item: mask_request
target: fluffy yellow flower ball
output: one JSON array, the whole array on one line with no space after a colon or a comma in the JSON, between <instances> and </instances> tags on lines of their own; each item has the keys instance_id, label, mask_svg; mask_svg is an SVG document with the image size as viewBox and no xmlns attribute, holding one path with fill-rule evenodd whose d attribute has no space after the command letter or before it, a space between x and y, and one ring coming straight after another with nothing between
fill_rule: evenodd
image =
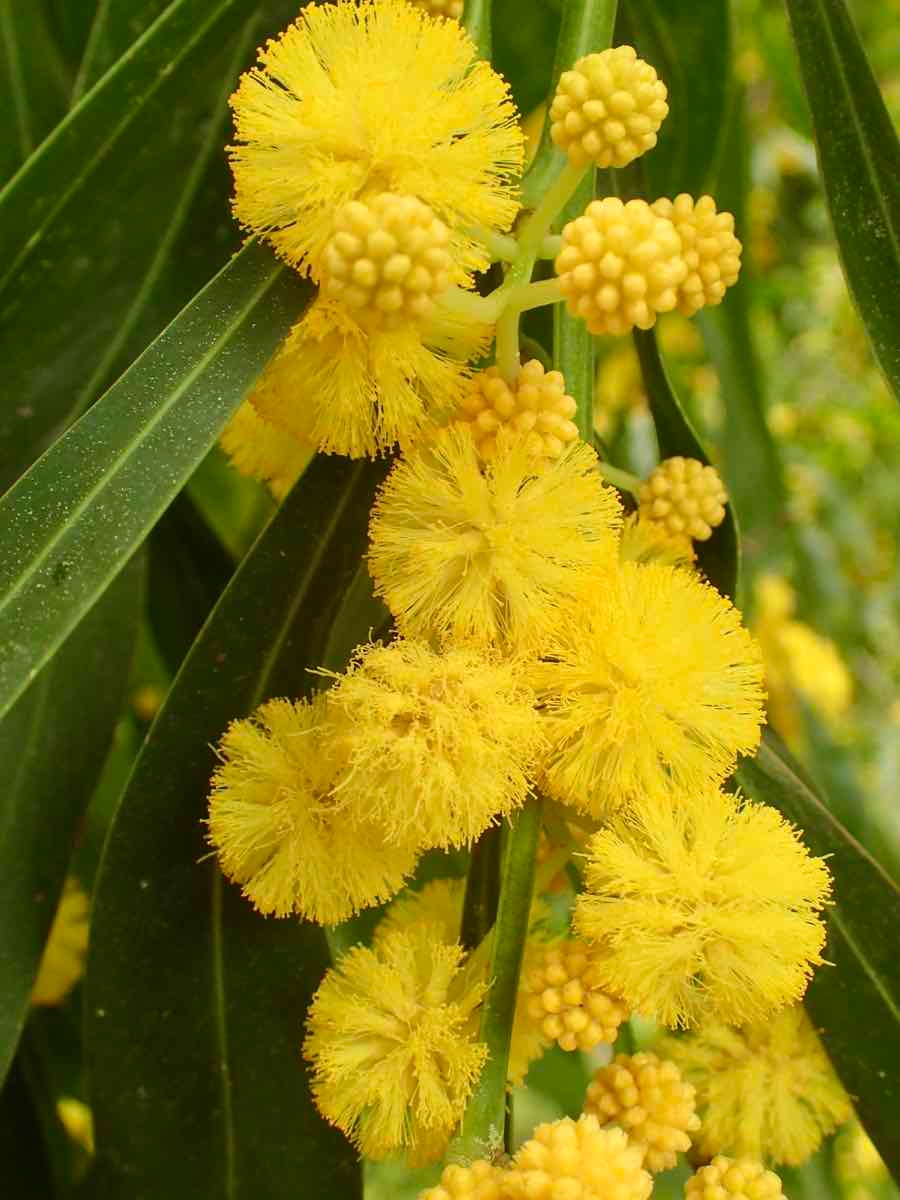
<instances>
[{"instance_id":1,"label":"fluffy yellow flower ball","mask_svg":"<svg viewBox=\"0 0 900 1200\"><path fill-rule=\"evenodd\" d=\"M334 789L337 803L382 824L391 840L420 849L437 846L462 846L480 835L490 825L523 804L529 792L529 778L542 744L541 722L533 708L533 695L515 664L472 648L459 647L436 654L426 643L399 639L389 645L374 644L358 649L345 674L337 678L327 697L328 708L340 727L349 755L349 765Z\"/></svg>"},{"instance_id":2,"label":"fluffy yellow flower ball","mask_svg":"<svg viewBox=\"0 0 900 1200\"><path fill-rule=\"evenodd\" d=\"M576 1122L568 1118L538 1126L532 1139L524 1143L515 1156L503 1184L510 1200L647 1200L652 1190L652 1178L642 1167L642 1150L630 1143L624 1132L618 1129L603 1130L593 1115L584 1115Z\"/></svg>"},{"instance_id":3,"label":"fluffy yellow flower ball","mask_svg":"<svg viewBox=\"0 0 900 1200\"><path fill-rule=\"evenodd\" d=\"M668 112L666 88L650 64L638 58L633 46L624 45L582 57L572 68L561 75L550 111L552 139L577 167L593 163L599 167L623 166L655 146L659 129Z\"/></svg>"},{"instance_id":4,"label":"fluffy yellow flower ball","mask_svg":"<svg viewBox=\"0 0 900 1200\"><path fill-rule=\"evenodd\" d=\"M469 1166L450 1164L443 1171L439 1185L421 1192L418 1200L505 1200L506 1195L502 1186L506 1172L499 1167L485 1160L477 1160Z\"/></svg>"},{"instance_id":5,"label":"fluffy yellow flower ball","mask_svg":"<svg viewBox=\"0 0 900 1200\"><path fill-rule=\"evenodd\" d=\"M534 670L535 683L552 746L544 765L543 787L554 797L600 819L630 800L647 796L680 795L724 778L733 768L737 755L756 749L763 715L762 664L757 646L742 626L739 612L712 587L682 569L656 564L625 563L558 621L544 647L548 659Z\"/></svg>"},{"instance_id":6,"label":"fluffy yellow flower ball","mask_svg":"<svg viewBox=\"0 0 900 1200\"><path fill-rule=\"evenodd\" d=\"M447 427L397 461L377 498L370 527L369 567L378 591L406 636L437 637L440 641L494 644L509 650L530 650L559 623L561 604L574 598L615 565L620 508L615 491L600 481L595 452L583 442L574 443L558 458L537 469L525 434L500 436L493 459L484 465L468 432Z\"/></svg>"},{"instance_id":7,"label":"fluffy yellow flower ball","mask_svg":"<svg viewBox=\"0 0 900 1200\"><path fill-rule=\"evenodd\" d=\"M626 517L623 525L620 543L620 560L646 564L655 563L671 566L689 567L695 562L696 556L691 539L683 535L672 536L666 527L635 512Z\"/></svg>"},{"instance_id":8,"label":"fluffy yellow flower ball","mask_svg":"<svg viewBox=\"0 0 900 1200\"><path fill-rule=\"evenodd\" d=\"M707 1158L724 1152L794 1166L804 1163L816 1150L824 1137L851 1117L851 1105L803 1008L799 1004L783 1009L772 1017L736 1029L712 1020L687 1036L665 1039L658 1049L680 1066L684 1075L695 1086L701 1129L696 1141L699 1152Z\"/></svg>"},{"instance_id":9,"label":"fluffy yellow flower ball","mask_svg":"<svg viewBox=\"0 0 900 1200\"><path fill-rule=\"evenodd\" d=\"M530 360L521 366L512 384L507 383L495 365L479 372L470 379L455 424L471 433L482 459L490 460L497 454L497 434L501 427L526 435L528 447L535 458L558 459L567 445L578 439L578 430L573 420L577 402L565 392L565 379L559 371L546 372L539 360Z\"/></svg>"},{"instance_id":10,"label":"fluffy yellow flower ball","mask_svg":"<svg viewBox=\"0 0 900 1200\"><path fill-rule=\"evenodd\" d=\"M655 324L658 315L676 308L679 286L688 275L680 238L670 220L657 216L644 200L634 199L625 203L613 196L590 202L583 215L568 223L562 231L562 247L555 262L560 289L571 314L584 320L592 334L627 334L634 328L648 329Z\"/></svg>"},{"instance_id":11,"label":"fluffy yellow flower ball","mask_svg":"<svg viewBox=\"0 0 900 1200\"><path fill-rule=\"evenodd\" d=\"M678 309L687 316L691 316L704 306L713 306L722 302L726 289L737 281L740 270L741 242L734 236L734 217L728 212L717 212L714 199L706 194L695 201L689 194L679 194L674 201L662 197L652 205L654 213L672 222L682 242L682 254L689 271L678 287Z\"/></svg>"},{"instance_id":12,"label":"fluffy yellow flower ball","mask_svg":"<svg viewBox=\"0 0 900 1200\"><path fill-rule=\"evenodd\" d=\"M326 975L310 1007L303 1053L313 1069L312 1090L317 1106L327 1120L338 1126L367 1158L380 1159L404 1150L413 1167L440 1159L486 1058L486 1048L467 1033L472 1015L484 996L484 984L468 980L461 971L462 949L447 945L432 926L422 925L403 932L389 933L372 949L356 945Z\"/></svg>"},{"instance_id":13,"label":"fluffy yellow flower ball","mask_svg":"<svg viewBox=\"0 0 900 1200\"><path fill-rule=\"evenodd\" d=\"M752 1158L734 1159L718 1155L712 1162L696 1171L685 1184L685 1200L779 1200L783 1195L781 1180L777 1174L766 1169L762 1163Z\"/></svg>"},{"instance_id":14,"label":"fluffy yellow flower ball","mask_svg":"<svg viewBox=\"0 0 900 1200\"><path fill-rule=\"evenodd\" d=\"M365 329L393 329L406 325L428 325L433 317L434 299L450 284L452 263L448 248L450 234L446 226L436 218L431 209L414 196L384 193L349 202L335 215L334 230L323 252L320 293L345 305Z\"/></svg>"},{"instance_id":15,"label":"fluffy yellow flower ball","mask_svg":"<svg viewBox=\"0 0 900 1200\"><path fill-rule=\"evenodd\" d=\"M220 763L213 777L208 820L208 835L224 874L237 884L260 912L280 916L295 914L327 924L346 919L365 906L381 902L397 892L415 865L415 853L386 841L383 830L365 815L351 814L332 797L332 789L346 761L327 716L324 696L309 703L275 699L261 706L251 718L232 722L219 744Z\"/></svg>"},{"instance_id":16,"label":"fluffy yellow flower ball","mask_svg":"<svg viewBox=\"0 0 900 1200\"><path fill-rule=\"evenodd\" d=\"M632 1007L670 1027L687 1026L712 1017L733 1022L762 1018L803 994L814 966L820 963L826 932L819 912L830 896L830 876L823 860L809 855L798 834L772 807L747 803L714 787L650 802L620 817L590 838L585 893L576 901L575 924L580 935L596 943L599 978Z\"/></svg>"},{"instance_id":17,"label":"fluffy yellow flower ball","mask_svg":"<svg viewBox=\"0 0 900 1200\"><path fill-rule=\"evenodd\" d=\"M83 974L89 936L89 921L90 901L77 882L71 878L66 881L48 936L30 997L30 1004L38 1006L52 1006L61 1004Z\"/></svg>"},{"instance_id":18,"label":"fluffy yellow flower ball","mask_svg":"<svg viewBox=\"0 0 900 1200\"><path fill-rule=\"evenodd\" d=\"M608 1065L596 1071L586 1093L584 1111L595 1115L602 1125L615 1125L624 1130L633 1143L644 1149L644 1167L654 1173L670 1169L676 1165L678 1153L687 1151L691 1144L691 1135L701 1126L695 1110L694 1088L683 1081L679 1069L673 1062L661 1060L655 1054L643 1052L632 1056L620 1054Z\"/></svg>"},{"instance_id":19,"label":"fluffy yellow flower ball","mask_svg":"<svg viewBox=\"0 0 900 1200\"><path fill-rule=\"evenodd\" d=\"M671 537L687 537L701 541L709 539L714 528L721 524L725 517L726 491L721 478L715 468L694 459L676 456L662 461L642 485L639 495L641 517L663 526Z\"/></svg>"},{"instance_id":20,"label":"fluffy yellow flower ball","mask_svg":"<svg viewBox=\"0 0 900 1200\"><path fill-rule=\"evenodd\" d=\"M475 45L457 22L435 19L405 0L339 0L335 3L305 5L296 22L259 52L259 65L244 74L231 101L237 140L230 153L235 186L234 213L247 231L267 238L286 261L317 278L336 212L348 202L377 190L417 196L452 230L453 259L469 270L486 268L489 255L469 231L478 228L499 232L508 228L518 207L513 185L523 161L523 141L507 85L485 61L476 61Z\"/></svg>"},{"instance_id":21,"label":"fluffy yellow flower ball","mask_svg":"<svg viewBox=\"0 0 900 1200\"><path fill-rule=\"evenodd\" d=\"M275 499L280 501L288 493L313 456L315 448L311 443L300 440L285 430L272 425L263 419L249 400L241 404L220 437L220 444L235 468L242 474L266 483Z\"/></svg>"},{"instance_id":22,"label":"fluffy yellow flower ball","mask_svg":"<svg viewBox=\"0 0 900 1200\"><path fill-rule=\"evenodd\" d=\"M614 1043L621 1023L628 1018L628 1009L600 986L589 948L585 943L572 939L565 939L546 947L530 969L523 971L522 989L527 994L527 1014L539 1027L544 1038L559 1045L564 1051L591 1050L602 1043Z\"/></svg>"}]
</instances>

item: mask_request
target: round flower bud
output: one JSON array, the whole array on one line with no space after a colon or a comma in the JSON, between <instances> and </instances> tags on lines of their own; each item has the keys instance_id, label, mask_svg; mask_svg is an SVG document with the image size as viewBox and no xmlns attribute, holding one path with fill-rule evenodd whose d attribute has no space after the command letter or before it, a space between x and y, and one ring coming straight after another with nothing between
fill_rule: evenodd
<instances>
[{"instance_id":1,"label":"round flower bud","mask_svg":"<svg viewBox=\"0 0 900 1200\"><path fill-rule=\"evenodd\" d=\"M418 1200L502 1200L501 1183L504 1173L502 1169L481 1158L468 1166L457 1164L450 1164L443 1171L438 1185L421 1193Z\"/></svg>"},{"instance_id":2,"label":"round flower bud","mask_svg":"<svg viewBox=\"0 0 900 1200\"><path fill-rule=\"evenodd\" d=\"M464 0L412 0L413 4L431 16L436 18L445 17L451 19L458 20L462 18L464 7Z\"/></svg>"},{"instance_id":3,"label":"round flower bud","mask_svg":"<svg viewBox=\"0 0 900 1200\"><path fill-rule=\"evenodd\" d=\"M650 1053L639 1053L632 1056L620 1054L608 1065L597 1070L586 1094L584 1111L595 1115L601 1123L617 1125L627 1133L630 1141L644 1150L644 1166L653 1173L675 1167L678 1154L691 1146L690 1133L700 1128L700 1121L695 1112L695 1088L684 1082L677 1066Z\"/></svg>"},{"instance_id":4,"label":"round flower bud","mask_svg":"<svg viewBox=\"0 0 900 1200\"><path fill-rule=\"evenodd\" d=\"M723 1156L716 1156L709 1165L700 1168L685 1184L685 1200L760 1200L778 1200L783 1197L782 1184L779 1176L766 1168L757 1160L750 1158L733 1159Z\"/></svg>"},{"instance_id":5,"label":"round flower bud","mask_svg":"<svg viewBox=\"0 0 900 1200\"><path fill-rule=\"evenodd\" d=\"M320 284L323 295L339 301L349 309L360 324L369 329L394 329L412 324L425 325L432 315L434 298L450 284L452 261L448 248L450 233L429 207L413 196L384 192L364 200L352 200L337 212L333 233L323 253Z\"/></svg>"},{"instance_id":6,"label":"round flower bud","mask_svg":"<svg viewBox=\"0 0 900 1200\"><path fill-rule=\"evenodd\" d=\"M546 946L541 958L523 979L523 988L528 995L527 1010L529 1018L539 1026L542 1034L549 1041L555 1041L565 1051L590 1050L600 1044L614 1042L620 1025L629 1016L626 1006L602 989L597 979L588 948L584 943L573 938Z\"/></svg>"},{"instance_id":7,"label":"round flower bud","mask_svg":"<svg viewBox=\"0 0 900 1200\"><path fill-rule=\"evenodd\" d=\"M482 459L489 460L496 456L497 432L502 426L526 434L529 450L535 459L558 459L567 444L578 439L578 429L572 419L576 410L576 401L565 392L565 380L559 371L546 371L537 359L522 364L513 385L507 384L495 365L479 372L469 380L457 425L470 430Z\"/></svg>"},{"instance_id":8,"label":"round flower bud","mask_svg":"<svg viewBox=\"0 0 900 1200\"><path fill-rule=\"evenodd\" d=\"M577 1122L567 1118L538 1126L532 1138L520 1147L504 1180L504 1195L514 1200L645 1200L652 1192L652 1178L641 1166L642 1150L631 1143L623 1131L601 1129L595 1116L583 1114Z\"/></svg>"},{"instance_id":9,"label":"round flower bud","mask_svg":"<svg viewBox=\"0 0 900 1200\"><path fill-rule=\"evenodd\" d=\"M591 202L583 215L564 226L562 248L554 264L570 313L585 320L592 334L628 334L636 326L645 330L654 324L658 314L676 308L679 285L688 273L681 251L681 241L671 221L657 216L645 201L637 199L624 203L614 196Z\"/></svg>"},{"instance_id":10,"label":"round flower bud","mask_svg":"<svg viewBox=\"0 0 900 1200\"><path fill-rule=\"evenodd\" d=\"M707 540L724 519L727 493L720 476L714 467L705 465L698 460L676 456L665 460L655 469L641 487L639 497L641 517L664 527L670 537L689 537L699 541Z\"/></svg>"},{"instance_id":11,"label":"round flower bud","mask_svg":"<svg viewBox=\"0 0 900 1200\"><path fill-rule=\"evenodd\" d=\"M552 140L566 153L573 164L580 166L593 163L601 167L624 166L654 146L657 140L656 134L668 112L666 88L650 64L638 58L633 47L624 45L580 58L572 69L562 74L550 110Z\"/></svg>"},{"instance_id":12,"label":"round flower bud","mask_svg":"<svg viewBox=\"0 0 900 1200\"><path fill-rule=\"evenodd\" d=\"M672 222L682 241L682 254L689 272L678 288L678 310L690 317L704 306L720 304L727 288L736 282L740 271L741 242L734 236L734 217L728 212L718 213L713 198L705 194L695 202L690 195L682 193L674 201L664 198L657 200L652 206L654 213Z\"/></svg>"}]
</instances>

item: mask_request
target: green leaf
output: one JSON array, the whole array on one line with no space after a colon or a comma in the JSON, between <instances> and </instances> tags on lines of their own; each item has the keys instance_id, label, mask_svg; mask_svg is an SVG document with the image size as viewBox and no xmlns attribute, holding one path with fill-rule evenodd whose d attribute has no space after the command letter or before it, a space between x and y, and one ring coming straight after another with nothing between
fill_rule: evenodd
<instances>
[{"instance_id":1,"label":"green leaf","mask_svg":"<svg viewBox=\"0 0 900 1200\"><path fill-rule=\"evenodd\" d=\"M356 1157L342 1137L325 1125L312 1108L299 1052L305 1008L328 963L324 932L310 923L262 918L221 875L203 840L209 778L216 763L212 747L228 724L273 695L298 696L311 690L307 669L321 662L333 620L359 564L375 485L386 466L321 456L312 463L244 561L196 641L144 745L107 844L96 893L87 986L87 1043L98 1144L98 1196L126 1200L156 1196L276 1199L304 1194L352 1199L360 1188Z\"/></svg>"},{"instance_id":2,"label":"green leaf","mask_svg":"<svg viewBox=\"0 0 900 1200\"><path fill-rule=\"evenodd\" d=\"M709 464L709 458L680 403L669 381L653 330L645 331L635 330L634 339L656 432L661 457L684 456ZM737 601L740 582L740 548L739 533L733 505L727 503L725 521L715 530L708 541L696 544L698 564L711 583L724 595Z\"/></svg>"},{"instance_id":3,"label":"green leaf","mask_svg":"<svg viewBox=\"0 0 900 1200\"><path fill-rule=\"evenodd\" d=\"M22 1064L18 1059L14 1064L0 1090L0 1154L3 1158L4 1200L52 1200L56 1195L51 1164L38 1113Z\"/></svg>"},{"instance_id":4,"label":"green leaf","mask_svg":"<svg viewBox=\"0 0 900 1200\"><path fill-rule=\"evenodd\" d=\"M11 705L129 559L208 450L299 312L308 289L257 245L250 245L209 284L107 393L74 427L68 431L0 502L0 716Z\"/></svg>"},{"instance_id":5,"label":"green leaf","mask_svg":"<svg viewBox=\"0 0 900 1200\"><path fill-rule=\"evenodd\" d=\"M547 100L553 71L554 51L560 28L560 16L544 0L523 4L518 0L493 0L493 65L509 82L513 97L522 116L526 117L540 104Z\"/></svg>"},{"instance_id":6,"label":"green leaf","mask_svg":"<svg viewBox=\"0 0 900 1200\"><path fill-rule=\"evenodd\" d=\"M895 1065L900 1062L900 972L896 952L896 937L900 922L900 892L880 866L833 816L800 769L775 737L767 732L756 759L742 763L736 778L755 800L769 803L803 831L806 842L814 854L826 855L834 880L834 904L828 911L829 938L826 956L831 964L818 969L805 999L807 1007L870 1138L895 1177L900 1177L900 1130L895 1117L900 1099L900 1080Z\"/></svg>"},{"instance_id":7,"label":"green leaf","mask_svg":"<svg viewBox=\"0 0 900 1200\"><path fill-rule=\"evenodd\" d=\"M220 152L226 100L250 43L247 6L239 0L176 0L65 118L0 195L0 346L9 394L17 398L0 416L0 474L7 483L32 461L60 425L84 409L108 381L173 248L212 155Z\"/></svg>"},{"instance_id":8,"label":"green leaf","mask_svg":"<svg viewBox=\"0 0 900 1200\"><path fill-rule=\"evenodd\" d=\"M172 0L104 0L95 9L73 89L72 102L76 103L129 48L168 7Z\"/></svg>"},{"instance_id":9,"label":"green leaf","mask_svg":"<svg viewBox=\"0 0 900 1200\"><path fill-rule=\"evenodd\" d=\"M84 813L103 764L124 700L136 635L143 584L143 567L137 559L120 577L0 723L0 757L11 769L3 794L0 824L3 833L0 863L0 943L3 947L3 968L0 972L0 1081L8 1069L24 1025L30 993Z\"/></svg>"},{"instance_id":10,"label":"green leaf","mask_svg":"<svg viewBox=\"0 0 900 1200\"><path fill-rule=\"evenodd\" d=\"M77 68L82 58L99 5L99 0L44 0L49 10L53 30L66 63L72 68Z\"/></svg>"},{"instance_id":11,"label":"green leaf","mask_svg":"<svg viewBox=\"0 0 900 1200\"><path fill-rule=\"evenodd\" d=\"M855 26L843 0L785 0L811 114L825 192L846 278L882 372L900 400L900 248L900 144Z\"/></svg>"},{"instance_id":12,"label":"green leaf","mask_svg":"<svg viewBox=\"0 0 900 1200\"><path fill-rule=\"evenodd\" d=\"M688 4L673 4L664 0L629 0L626 10L639 54L653 65L667 87L670 112L661 129L657 146L643 158L651 193L647 199L687 192L696 197L708 190L723 137L731 83L731 18L729 0L693 0Z\"/></svg>"},{"instance_id":13,"label":"green leaf","mask_svg":"<svg viewBox=\"0 0 900 1200\"><path fill-rule=\"evenodd\" d=\"M9 127L0 143L0 183L5 182L52 129L66 111L69 81L60 51L55 41L45 6L40 0L0 0L0 111L6 116Z\"/></svg>"}]
</instances>

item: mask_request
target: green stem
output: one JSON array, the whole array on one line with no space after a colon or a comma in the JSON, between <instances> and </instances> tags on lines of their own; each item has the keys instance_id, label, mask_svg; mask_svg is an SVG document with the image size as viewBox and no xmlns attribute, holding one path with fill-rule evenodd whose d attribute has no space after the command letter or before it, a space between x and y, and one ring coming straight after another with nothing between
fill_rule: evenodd
<instances>
[{"instance_id":1,"label":"green stem","mask_svg":"<svg viewBox=\"0 0 900 1200\"><path fill-rule=\"evenodd\" d=\"M436 303L446 311L489 325L494 323L500 311L499 295L503 288L498 288L488 296L482 296L475 292L466 290L452 285L438 295Z\"/></svg>"},{"instance_id":2,"label":"green stem","mask_svg":"<svg viewBox=\"0 0 900 1200\"><path fill-rule=\"evenodd\" d=\"M599 472L602 477L621 491L625 491L637 497L643 482L639 477L620 469L605 461L601 461L598 465Z\"/></svg>"},{"instance_id":3,"label":"green stem","mask_svg":"<svg viewBox=\"0 0 900 1200\"><path fill-rule=\"evenodd\" d=\"M487 1156L502 1148L504 1141L506 1085L512 1026L518 993L520 968L529 924L535 869L535 859L541 825L542 802L536 797L520 812L507 836L499 904L493 938L490 973L492 984L482 1010L479 1038L488 1048L488 1059L467 1107L460 1134L452 1148L452 1157L463 1160Z\"/></svg>"},{"instance_id":4,"label":"green stem","mask_svg":"<svg viewBox=\"0 0 900 1200\"><path fill-rule=\"evenodd\" d=\"M575 419L581 439L593 445L594 361L594 340L583 321L571 315L565 307L558 307L554 312L554 362L565 378L567 392L574 397L577 406ZM563 213L564 218L571 218L584 211L594 196L594 172L591 168L584 176Z\"/></svg>"},{"instance_id":5,"label":"green stem","mask_svg":"<svg viewBox=\"0 0 900 1200\"><path fill-rule=\"evenodd\" d=\"M478 840L472 850L466 886L460 932L460 941L465 951L474 951L487 937L496 919L499 893L502 838L502 825L490 827Z\"/></svg>"},{"instance_id":6,"label":"green stem","mask_svg":"<svg viewBox=\"0 0 900 1200\"><path fill-rule=\"evenodd\" d=\"M534 308L561 302L563 298L558 279L556 276L547 279L520 285L509 292L505 311L514 310L520 313Z\"/></svg>"}]
</instances>

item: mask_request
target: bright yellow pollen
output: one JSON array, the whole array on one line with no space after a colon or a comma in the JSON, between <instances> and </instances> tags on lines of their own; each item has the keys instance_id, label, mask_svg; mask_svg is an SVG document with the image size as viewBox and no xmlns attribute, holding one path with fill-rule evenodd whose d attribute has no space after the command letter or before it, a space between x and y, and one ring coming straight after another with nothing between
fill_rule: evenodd
<instances>
[{"instance_id":1,"label":"bright yellow pollen","mask_svg":"<svg viewBox=\"0 0 900 1200\"><path fill-rule=\"evenodd\" d=\"M489 258L473 229L502 232L509 228L518 208L515 188L523 159L523 140L507 85L486 61L478 61L474 44L458 22L435 18L405 0L339 0L335 3L305 5L295 23L260 51L258 65L244 74L232 99L236 143L229 149L235 186L233 212L248 232L268 239L287 262L317 279L336 215L346 203L384 190L420 198L451 231L453 261L465 272L486 268Z\"/></svg>"},{"instance_id":2,"label":"bright yellow pollen","mask_svg":"<svg viewBox=\"0 0 900 1200\"><path fill-rule=\"evenodd\" d=\"M448 229L425 204L413 196L383 193L366 199L350 201L335 216L334 231L323 252L320 288L324 295L345 305L365 329L394 329L408 324L427 326L433 317L434 297L447 288L452 277Z\"/></svg>"},{"instance_id":3,"label":"bright yellow pollen","mask_svg":"<svg viewBox=\"0 0 900 1200\"><path fill-rule=\"evenodd\" d=\"M685 1200L779 1200L783 1197L782 1184L778 1175L768 1169L758 1160L750 1158L734 1159L718 1155L708 1165L698 1169L685 1184Z\"/></svg>"},{"instance_id":4,"label":"bright yellow pollen","mask_svg":"<svg viewBox=\"0 0 900 1200\"><path fill-rule=\"evenodd\" d=\"M636 328L649 329L660 314L676 308L679 286L687 274L680 237L670 221L656 215L644 200L634 199L625 203L613 196L591 202L583 214L563 228L563 244L555 263L561 291L572 314L584 320L592 333L622 335Z\"/></svg>"},{"instance_id":5,"label":"bright yellow pollen","mask_svg":"<svg viewBox=\"0 0 900 1200\"><path fill-rule=\"evenodd\" d=\"M75 880L70 878L66 880L63 891L48 937L30 998L31 1005L52 1006L61 1004L83 974L89 935L89 899Z\"/></svg>"},{"instance_id":6,"label":"bright yellow pollen","mask_svg":"<svg viewBox=\"0 0 900 1200\"><path fill-rule=\"evenodd\" d=\"M623 562L629 561L643 564L654 563L671 566L691 567L696 557L691 539L683 535L672 536L665 525L642 517L638 512L629 515L624 521L620 544L620 557Z\"/></svg>"},{"instance_id":7,"label":"bright yellow pollen","mask_svg":"<svg viewBox=\"0 0 900 1200\"><path fill-rule=\"evenodd\" d=\"M638 58L633 46L623 45L581 58L572 69L562 74L550 110L552 139L575 165L624 166L656 145L658 129L668 113L667 90L650 64Z\"/></svg>"},{"instance_id":8,"label":"bright yellow pollen","mask_svg":"<svg viewBox=\"0 0 900 1200\"><path fill-rule=\"evenodd\" d=\"M632 1142L644 1149L644 1167L654 1173L670 1169L676 1165L678 1154L691 1148L691 1135L699 1128L700 1122L695 1111L694 1088L683 1081L679 1069L673 1062L661 1060L654 1054L645 1052L632 1055L618 1054L610 1065L597 1069L586 1093L584 1111L595 1115L601 1124L617 1126L625 1131Z\"/></svg>"},{"instance_id":9,"label":"bright yellow pollen","mask_svg":"<svg viewBox=\"0 0 900 1200\"><path fill-rule=\"evenodd\" d=\"M665 460L653 471L641 488L639 496L641 517L664 527L671 538L686 537L702 541L710 537L714 528L721 524L725 517L726 491L720 476L714 467L705 465L698 460L677 456Z\"/></svg>"},{"instance_id":10,"label":"bright yellow pollen","mask_svg":"<svg viewBox=\"0 0 900 1200\"><path fill-rule=\"evenodd\" d=\"M248 399L239 407L221 435L220 444L235 468L242 474L265 482L277 501L283 499L308 464L316 449L309 441L301 441L292 434L265 421Z\"/></svg>"},{"instance_id":11,"label":"bright yellow pollen","mask_svg":"<svg viewBox=\"0 0 900 1200\"><path fill-rule=\"evenodd\" d=\"M370 527L369 567L377 588L404 634L524 650L536 644L558 624L561 604L576 597L615 565L620 508L614 489L604 485L596 471L596 453L582 441L571 444L560 457L537 469L524 434L500 437L495 455L485 466L466 431L447 427L404 456L394 466L377 499Z\"/></svg>"},{"instance_id":12,"label":"bright yellow pollen","mask_svg":"<svg viewBox=\"0 0 900 1200\"><path fill-rule=\"evenodd\" d=\"M324 923L335 923L351 916L361 908L385 900L398 891L416 863L413 851L386 842L383 830L366 815L352 815L335 802L330 792L347 759L329 721L323 696L310 703L273 700L261 706L251 719L232 722L219 744L220 762L213 777L208 820L209 840L217 852L222 871L262 913L280 916L295 914Z\"/></svg>"},{"instance_id":13,"label":"bright yellow pollen","mask_svg":"<svg viewBox=\"0 0 900 1200\"><path fill-rule=\"evenodd\" d=\"M421 1192L418 1200L507 1200L508 1193L504 1191L503 1184L506 1173L499 1167L485 1160L477 1160L469 1166L450 1164L443 1171L439 1185Z\"/></svg>"},{"instance_id":14,"label":"bright yellow pollen","mask_svg":"<svg viewBox=\"0 0 900 1200\"><path fill-rule=\"evenodd\" d=\"M328 692L328 708L339 724L349 752L349 766L335 788L339 804L379 821L395 841L420 849L464 845L526 801L535 760L543 746L541 721L533 708L533 695L519 668L491 653L460 647L436 654L426 643L399 639L388 645L375 644L358 649L347 671Z\"/></svg>"},{"instance_id":15,"label":"bright yellow pollen","mask_svg":"<svg viewBox=\"0 0 900 1200\"><path fill-rule=\"evenodd\" d=\"M689 272L678 287L678 309L687 316L691 316L704 306L713 306L722 302L726 289L737 281L741 264L741 242L734 236L734 217L728 212L717 212L714 199L706 194L695 201L690 195L682 193L674 201L664 198L657 200L652 206L654 213L672 222L682 242L682 254Z\"/></svg>"},{"instance_id":16,"label":"bright yellow pollen","mask_svg":"<svg viewBox=\"0 0 900 1200\"><path fill-rule=\"evenodd\" d=\"M797 833L775 810L765 805L745 804L735 795L710 788L643 804L637 810L617 818L590 839L585 891L576 903L575 926L580 935L596 943L599 979L632 1007L670 1027L693 1025L712 1016L732 1023L761 1018L803 995L814 966L821 963L826 931L820 913L830 894L830 878L824 860L810 856Z\"/></svg>"},{"instance_id":17,"label":"bright yellow pollen","mask_svg":"<svg viewBox=\"0 0 900 1200\"><path fill-rule=\"evenodd\" d=\"M321 1113L348 1135L363 1155L378 1160L403 1149L411 1166L421 1165L441 1158L484 1062L487 1050L468 1033L471 1016L483 998L485 986L469 980L461 969L463 953L459 945L448 946L433 927L424 925L388 934L372 949L356 945L326 975L311 1005L303 1052L313 1071L312 1091Z\"/></svg>"},{"instance_id":18,"label":"bright yellow pollen","mask_svg":"<svg viewBox=\"0 0 900 1200\"><path fill-rule=\"evenodd\" d=\"M667 1038L657 1049L680 1065L683 1075L695 1086L701 1129L696 1139L698 1152L706 1158L721 1153L740 1155L798 1167L816 1152L824 1137L851 1117L852 1107L801 1004L785 1008L767 1019L736 1029L709 1019L696 1032L680 1038ZM773 878L778 868L772 864Z\"/></svg>"},{"instance_id":19,"label":"bright yellow pollen","mask_svg":"<svg viewBox=\"0 0 900 1200\"><path fill-rule=\"evenodd\" d=\"M529 452L537 459L558 459L566 445L578 439L578 429L573 420L577 403L565 390L565 380L559 371L546 372L539 360L530 360L522 365L512 386L504 380L496 366L490 367L469 379L456 424L470 432L483 459L490 460L497 454L497 430L504 428L526 435Z\"/></svg>"},{"instance_id":20,"label":"bright yellow pollen","mask_svg":"<svg viewBox=\"0 0 900 1200\"><path fill-rule=\"evenodd\" d=\"M634 799L687 793L730 774L738 754L756 750L763 716L762 665L759 650L741 623L739 612L714 589L687 571L666 565L626 563L557 621L545 647L546 659L533 673L552 748L544 766L542 785L555 798L599 819Z\"/></svg>"},{"instance_id":21,"label":"bright yellow pollen","mask_svg":"<svg viewBox=\"0 0 900 1200\"><path fill-rule=\"evenodd\" d=\"M647 1200L652 1190L652 1177L642 1168L642 1149L630 1143L625 1133L618 1129L602 1130L594 1116L585 1114L576 1122L568 1118L537 1126L533 1137L522 1145L514 1157L505 1185L510 1198L525 1200Z\"/></svg>"},{"instance_id":22,"label":"bright yellow pollen","mask_svg":"<svg viewBox=\"0 0 900 1200\"><path fill-rule=\"evenodd\" d=\"M614 1043L620 1025L629 1015L623 1003L610 995L600 985L588 946L574 939L566 939L547 946L532 968L523 974L522 988L528 997L526 1012L530 1019L538 1025L544 1038L550 1042L555 1041L564 1051L591 1050L602 1043Z\"/></svg>"}]
</instances>

